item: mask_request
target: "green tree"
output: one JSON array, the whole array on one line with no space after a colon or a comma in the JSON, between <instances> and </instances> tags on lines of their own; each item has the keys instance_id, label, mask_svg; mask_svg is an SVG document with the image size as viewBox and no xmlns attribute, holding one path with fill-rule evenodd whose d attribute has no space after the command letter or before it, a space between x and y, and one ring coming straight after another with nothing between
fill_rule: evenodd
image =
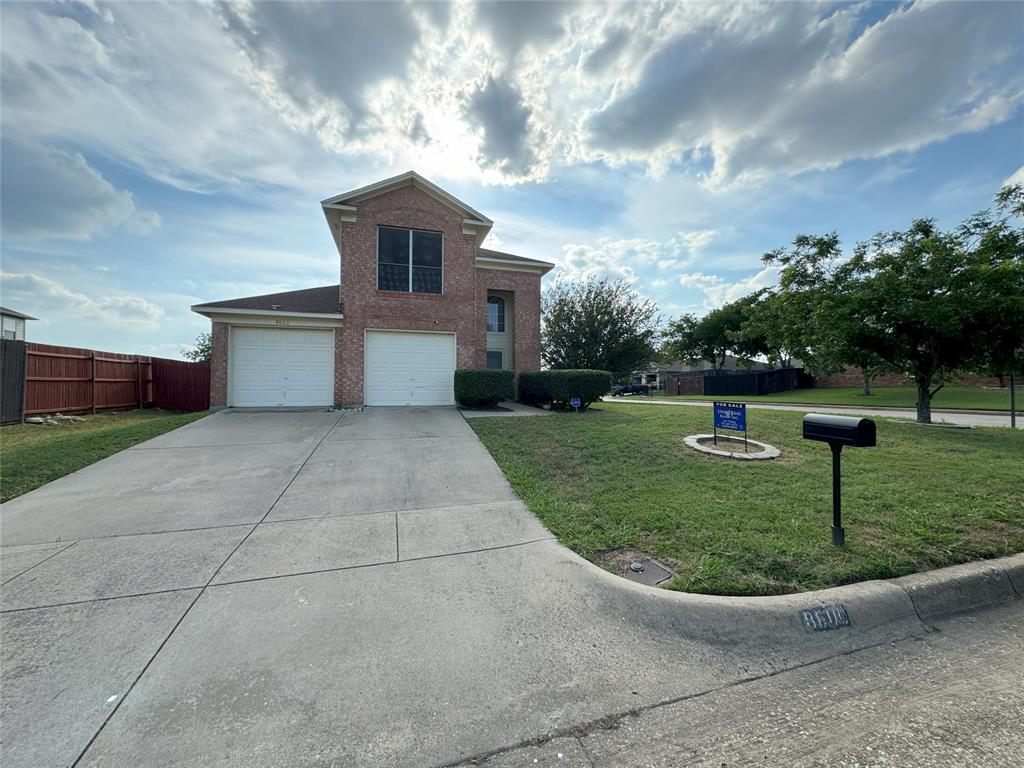
<instances>
[{"instance_id":1,"label":"green tree","mask_svg":"<svg viewBox=\"0 0 1024 768\"><path fill-rule=\"evenodd\" d=\"M209 362L212 358L212 333L205 332L198 335L193 346L181 349L181 354L187 360L193 362Z\"/></svg>"},{"instance_id":2,"label":"green tree","mask_svg":"<svg viewBox=\"0 0 1024 768\"><path fill-rule=\"evenodd\" d=\"M743 321L753 301L753 297L746 297L708 312L704 317L697 319L693 314L686 314L668 323L662 348L666 357L691 363L703 360L709 363L715 372L724 368L727 354L731 352L740 355L748 353L758 354L754 350L755 344L752 339L745 340L740 337Z\"/></svg>"},{"instance_id":3,"label":"green tree","mask_svg":"<svg viewBox=\"0 0 1024 768\"><path fill-rule=\"evenodd\" d=\"M1011 222L1024 210L1024 191L1019 186L1003 189L997 198L996 213L985 211L968 218L959 228L951 232L940 231L932 219L918 219L907 230L880 233L856 247L853 258L840 269L840 278L850 284L857 300L851 304L852 318L873 333L865 346L887 366L905 372L917 388L917 420L926 424L931 422L931 400L956 371L1019 365L1024 312L1024 233Z\"/></svg>"},{"instance_id":4,"label":"green tree","mask_svg":"<svg viewBox=\"0 0 1024 768\"><path fill-rule=\"evenodd\" d=\"M963 247L974 254L974 264L971 300L978 311L973 332L975 358L971 366L974 371L999 377L1001 384L1008 375L1013 386L1024 369L1024 228L1011 224L1024 218L1024 185L1011 185L1002 189L996 198L995 210L982 211L967 219L957 231ZM1011 388L1011 408L1015 398Z\"/></svg>"},{"instance_id":5,"label":"green tree","mask_svg":"<svg viewBox=\"0 0 1024 768\"><path fill-rule=\"evenodd\" d=\"M593 369L610 371L617 381L625 378L658 358L659 317L656 304L641 296L622 281L592 279L584 282L559 281L549 288L542 297L541 355L545 367L553 369Z\"/></svg>"},{"instance_id":6,"label":"green tree","mask_svg":"<svg viewBox=\"0 0 1024 768\"><path fill-rule=\"evenodd\" d=\"M828 376L852 365L860 368L863 375L863 393L870 396L870 379L886 367L873 349L874 341L871 336L884 331L862 324L853 310L863 298L857 292L862 286L849 279L848 271L843 270L841 246L837 232L820 236L798 235L790 247L779 248L764 255L763 262L781 266L779 283L762 304L765 310L752 320L763 327L762 331L777 356L799 357L805 369L818 376Z\"/></svg>"}]
</instances>

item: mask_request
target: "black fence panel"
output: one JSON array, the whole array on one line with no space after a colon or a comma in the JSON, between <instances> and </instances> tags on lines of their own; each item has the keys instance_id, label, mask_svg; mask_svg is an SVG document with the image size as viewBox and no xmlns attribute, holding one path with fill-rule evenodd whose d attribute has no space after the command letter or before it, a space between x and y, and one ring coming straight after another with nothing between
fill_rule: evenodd
<instances>
[{"instance_id":1,"label":"black fence panel","mask_svg":"<svg viewBox=\"0 0 1024 768\"><path fill-rule=\"evenodd\" d=\"M26 361L27 357L26 342L17 340L3 339L0 348L0 424L20 423L23 419L26 376Z\"/></svg>"},{"instance_id":2,"label":"black fence panel","mask_svg":"<svg viewBox=\"0 0 1024 768\"><path fill-rule=\"evenodd\" d=\"M741 395L751 396L772 394L812 386L812 378L801 369L781 369L744 373L735 373L703 377L704 395L728 396Z\"/></svg>"}]
</instances>

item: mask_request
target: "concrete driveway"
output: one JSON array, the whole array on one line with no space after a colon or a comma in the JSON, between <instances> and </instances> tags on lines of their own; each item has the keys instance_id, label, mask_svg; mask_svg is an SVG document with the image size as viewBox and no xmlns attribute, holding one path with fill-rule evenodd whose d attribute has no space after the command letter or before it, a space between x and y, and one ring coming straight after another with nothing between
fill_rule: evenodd
<instances>
[{"instance_id":1,"label":"concrete driveway","mask_svg":"<svg viewBox=\"0 0 1024 768\"><path fill-rule=\"evenodd\" d=\"M3 766L285 766L418 765L445 763L620 713L694 694L923 630L908 604L891 613L870 601L903 592L875 582L844 593L845 606L858 618L857 634L829 633L803 637L798 616L801 595L772 602L666 595L603 573L560 546L519 501L489 455L454 408L327 413L222 412L128 450L9 502L1 508Z\"/></svg>"}]
</instances>

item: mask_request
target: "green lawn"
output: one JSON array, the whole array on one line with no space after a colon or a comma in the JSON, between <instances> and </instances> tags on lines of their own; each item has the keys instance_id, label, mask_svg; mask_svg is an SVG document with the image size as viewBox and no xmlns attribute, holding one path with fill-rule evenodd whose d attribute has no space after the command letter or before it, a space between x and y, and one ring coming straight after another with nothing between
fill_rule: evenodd
<instances>
[{"instance_id":1,"label":"green lawn","mask_svg":"<svg viewBox=\"0 0 1024 768\"><path fill-rule=\"evenodd\" d=\"M204 416L207 412L181 413L159 410L137 410L125 412L85 415L85 422L70 422L56 426L34 425L11 425L0 428L0 501L6 501L138 443L177 428Z\"/></svg>"},{"instance_id":2,"label":"green lawn","mask_svg":"<svg viewBox=\"0 0 1024 768\"><path fill-rule=\"evenodd\" d=\"M727 396L689 395L671 396L667 399L694 400L726 400L740 402L792 403L808 404L914 408L916 404L916 389L909 387L880 387L872 389L873 395L864 396L860 387L822 387L818 388L793 390L772 395L752 396ZM933 400L933 408L944 409L953 409L1009 411L1009 389L993 389L959 386L946 386L936 394ZM1018 412L1024 411L1024 391L1018 389L1017 406Z\"/></svg>"},{"instance_id":3,"label":"green lawn","mask_svg":"<svg viewBox=\"0 0 1024 768\"><path fill-rule=\"evenodd\" d=\"M780 460L747 463L700 454L682 444L683 436L710 431L710 413L704 408L640 408L604 403L584 413L520 419L481 418L469 421L521 497L559 539L584 557L600 563L608 551L631 547L655 555L678 574L667 586L672 589L715 594L763 595L809 590L875 578L886 578L975 559L1024 551L1024 433L998 428L953 429L878 418L878 448L845 450L843 456L845 551L831 546L831 464L828 446L801 439L801 413L760 411L750 415L750 437L773 444L783 451Z\"/></svg>"}]
</instances>

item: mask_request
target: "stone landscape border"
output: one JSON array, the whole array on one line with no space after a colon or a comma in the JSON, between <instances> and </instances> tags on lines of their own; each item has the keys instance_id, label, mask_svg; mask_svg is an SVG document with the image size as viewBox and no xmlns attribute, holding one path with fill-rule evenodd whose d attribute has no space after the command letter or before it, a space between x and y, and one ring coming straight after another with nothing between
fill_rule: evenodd
<instances>
[{"instance_id":1,"label":"stone landscape border","mask_svg":"<svg viewBox=\"0 0 1024 768\"><path fill-rule=\"evenodd\" d=\"M749 445L761 449L755 452L737 452L723 450L700 444L699 440L712 439L714 434L697 434L684 437L684 443L689 447L699 452L724 458L729 458L741 460L765 460L778 458L782 453L777 448L768 444L751 439L746 440ZM729 442L735 442L736 438L728 437Z\"/></svg>"}]
</instances>

